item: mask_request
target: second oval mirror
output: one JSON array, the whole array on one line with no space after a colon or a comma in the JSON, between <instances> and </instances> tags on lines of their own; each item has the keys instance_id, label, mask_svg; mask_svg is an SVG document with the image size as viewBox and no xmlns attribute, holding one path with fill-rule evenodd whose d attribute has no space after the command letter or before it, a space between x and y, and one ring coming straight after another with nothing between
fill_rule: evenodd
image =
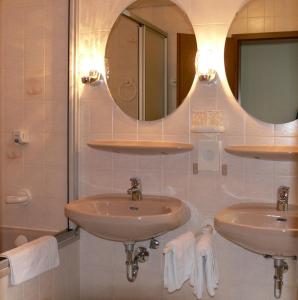
<instances>
[{"instance_id":1,"label":"second oval mirror","mask_svg":"<svg viewBox=\"0 0 298 300\"><path fill-rule=\"evenodd\" d=\"M139 0L130 5L117 19L112 29L107 42L105 57L107 83L111 94L115 102L127 115L138 120L151 121L163 118L173 112L185 99L192 85L195 75L195 58L197 50L196 40L193 28L187 16L179 7L169 0Z\"/></svg>"},{"instance_id":2,"label":"second oval mirror","mask_svg":"<svg viewBox=\"0 0 298 300\"><path fill-rule=\"evenodd\" d=\"M298 118L298 25L297 21L298 11L298 0L277 0L273 1L257 0L251 0L238 12L231 26L226 40L225 53L225 64L228 81L231 89L238 103L250 114L258 119L269 123L278 124L291 122Z\"/></svg>"}]
</instances>

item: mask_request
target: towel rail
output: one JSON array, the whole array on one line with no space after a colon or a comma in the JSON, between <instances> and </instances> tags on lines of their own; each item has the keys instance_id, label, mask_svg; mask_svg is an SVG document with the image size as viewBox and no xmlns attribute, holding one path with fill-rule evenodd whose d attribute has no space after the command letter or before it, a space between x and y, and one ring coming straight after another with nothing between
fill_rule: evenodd
<instances>
[{"instance_id":1,"label":"towel rail","mask_svg":"<svg viewBox=\"0 0 298 300\"><path fill-rule=\"evenodd\" d=\"M207 232L213 233L213 226L209 224L208 224L204 226L203 226L200 231L194 234L195 236L196 237L197 237L202 234L202 233ZM163 254L165 254L171 251L171 248L169 247L165 247L163 250Z\"/></svg>"}]
</instances>

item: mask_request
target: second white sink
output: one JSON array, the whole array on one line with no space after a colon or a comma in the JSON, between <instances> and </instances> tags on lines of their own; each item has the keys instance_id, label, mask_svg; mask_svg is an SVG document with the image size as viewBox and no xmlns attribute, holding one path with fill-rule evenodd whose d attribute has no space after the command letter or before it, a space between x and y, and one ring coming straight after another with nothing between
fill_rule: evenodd
<instances>
[{"instance_id":1,"label":"second white sink","mask_svg":"<svg viewBox=\"0 0 298 300\"><path fill-rule=\"evenodd\" d=\"M229 207L218 213L215 217L215 228L222 236L235 243L247 249L260 254L267 255L271 255L277 257L298 256L298 206L290 205L288 211L278 211L275 204L259 203L241 203Z\"/></svg>"},{"instance_id":2,"label":"second white sink","mask_svg":"<svg viewBox=\"0 0 298 300\"><path fill-rule=\"evenodd\" d=\"M145 240L155 237L174 229L186 223L190 216L190 212L187 206L180 200L172 197L156 196L144 196L142 200L138 201L132 201L128 195L118 194L105 194L84 198L65 205L65 214L75 223L90 233L103 238L127 243Z\"/></svg>"}]
</instances>

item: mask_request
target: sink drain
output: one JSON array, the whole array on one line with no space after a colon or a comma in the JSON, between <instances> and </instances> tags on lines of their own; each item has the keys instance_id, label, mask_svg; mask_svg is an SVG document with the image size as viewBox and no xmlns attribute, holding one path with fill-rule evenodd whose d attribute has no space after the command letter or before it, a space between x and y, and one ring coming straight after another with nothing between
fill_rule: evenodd
<instances>
[{"instance_id":1,"label":"sink drain","mask_svg":"<svg viewBox=\"0 0 298 300\"><path fill-rule=\"evenodd\" d=\"M281 222L285 222L288 220L285 218L280 217L276 219L277 221Z\"/></svg>"},{"instance_id":2,"label":"sink drain","mask_svg":"<svg viewBox=\"0 0 298 300\"><path fill-rule=\"evenodd\" d=\"M129 207L129 209L135 211L139 210L139 208L137 207Z\"/></svg>"}]
</instances>

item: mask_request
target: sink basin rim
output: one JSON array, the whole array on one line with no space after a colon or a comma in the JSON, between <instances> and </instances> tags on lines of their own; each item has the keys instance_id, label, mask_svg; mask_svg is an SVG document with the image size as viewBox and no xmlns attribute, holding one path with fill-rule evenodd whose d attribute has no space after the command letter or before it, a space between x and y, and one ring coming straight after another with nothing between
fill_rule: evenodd
<instances>
[{"instance_id":1,"label":"sink basin rim","mask_svg":"<svg viewBox=\"0 0 298 300\"><path fill-rule=\"evenodd\" d=\"M183 201L173 197L156 195L145 195L143 200L139 201L132 201L129 195L112 193L100 194L82 198L65 205L65 215L76 224L95 236L109 240L127 243L147 240L151 238L159 236L179 227L186 223L189 219L191 215L190 210L187 205ZM149 204L149 212L150 210L150 203L154 203L155 199L161 208L165 206L169 210L164 212L158 210L150 214L135 214L126 214L126 210L130 204L135 205ZM104 207L101 212L92 212L92 209L96 210L96 207L92 206L92 202L96 201L109 202L117 199L127 204L116 208L116 214L105 214ZM80 209L81 204L91 202L91 206L84 211L84 208ZM118 214L124 209L124 215ZM144 209L146 210L146 205Z\"/></svg>"},{"instance_id":2,"label":"sink basin rim","mask_svg":"<svg viewBox=\"0 0 298 300\"><path fill-rule=\"evenodd\" d=\"M270 255L274 257L298 257L298 205L293 205L289 206L289 211L278 211L273 203L251 202L242 202L225 208L215 215L214 220L214 225L217 232L226 239L252 252L263 255ZM256 217L255 219L250 222L249 216L245 216L241 221L241 215L237 221L239 222L233 222L233 214L236 218L242 212L240 210L251 213L251 218ZM276 220L277 217L286 218L286 222L282 222ZM280 223L281 227L274 227L275 221ZM249 223L245 224L241 224L241 222L247 222L247 219ZM253 225L256 221L258 225ZM285 227L281 225L284 223Z\"/></svg>"},{"instance_id":3,"label":"sink basin rim","mask_svg":"<svg viewBox=\"0 0 298 300\"><path fill-rule=\"evenodd\" d=\"M279 211L273 208L272 204L268 203L252 202L244 202L242 203L234 204L224 209L215 215L215 222L221 221L219 222L229 225L234 225L239 227L263 230L278 231L285 231L283 230L292 231L298 231L298 228L280 228L265 226L263 227L259 225L254 225L253 223L249 224L240 224L241 221L237 222L233 222L225 219L223 215L227 215L231 216L237 214L233 210L237 209L241 213L241 210L248 209L252 210L251 214L253 213L253 209L255 214L260 216L269 217L273 219L282 218L288 219L290 217L298 217L298 206L294 205L289 205L289 211ZM268 213L266 215L263 211L267 205L267 209L272 211L272 214ZM248 214L250 213L245 212L241 214ZM284 222L285 226L288 222ZM253 206L257 207L259 208L254 208ZM280 224L283 224L282 220Z\"/></svg>"},{"instance_id":4,"label":"sink basin rim","mask_svg":"<svg viewBox=\"0 0 298 300\"><path fill-rule=\"evenodd\" d=\"M91 217L110 218L108 219L115 218L120 219L142 218L153 218L161 215L165 216L170 215L176 210L180 209L183 205L183 201L173 197L153 195L144 195L142 200L136 201L130 200L130 196L127 196L127 199L123 198L123 194L118 193L112 194L100 194L88 197L81 198L81 199L70 202L64 210L73 210L77 213L83 214ZM91 203L97 200L100 202L107 202L120 201L125 203L126 201L131 204L137 206L142 206L142 203L147 203L147 201L152 199L154 201L159 201L159 203L165 203L166 208L170 210L167 212L163 212L158 214L140 215L114 215L112 214L108 215L100 213L88 212L81 213L79 210L81 204L89 202ZM166 201L168 200L175 201L179 206L169 205Z\"/></svg>"}]
</instances>

